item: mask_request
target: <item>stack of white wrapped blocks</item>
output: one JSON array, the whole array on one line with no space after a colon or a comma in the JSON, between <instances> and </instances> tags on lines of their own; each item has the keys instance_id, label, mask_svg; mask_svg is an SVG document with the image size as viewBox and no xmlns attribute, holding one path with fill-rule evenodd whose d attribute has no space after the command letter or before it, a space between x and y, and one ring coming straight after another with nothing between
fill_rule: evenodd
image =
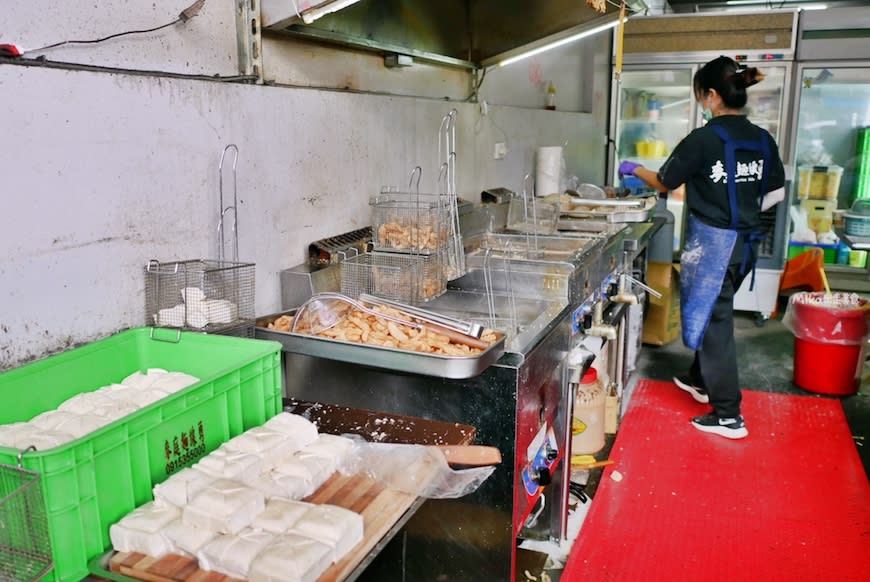
<instances>
[{"instance_id":1,"label":"stack of white wrapped blocks","mask_svg":"<svg viewBox=\"0 0 870 582\"><path fill-rule=\"evenodd\" d=\"M313 582L333 563L338 561L363 539L363 517L355 512L334 505L318 505L299 501L314 492L337 470L352 452L354 442L344 437L318 433L315 425L297 414L281 413L264 424L232 439L191 467L181 471L154 488L154 501L136 509L110 528L110 537L116 551L141 553L156 557L171 553L196 557L201 568L256 582Z\"/></svg>"},{"instance_id":2,"label":"stack of white wrapped blocks","mask_svg":"<svg viewBox=\"0 0 870 582\"><path fill-rule=\"evenodd\" d=\"M25 422L0 425L0 445L24 450L33 445L40 451L60 446L91 433L142 408L198 382L199 378L180 372L170 372L164 369L152 368L145 373L136 371L118 383L111 384L93 391L79 393L60 404L57 408L44 412Z\"/></svg>"}]
</instances>

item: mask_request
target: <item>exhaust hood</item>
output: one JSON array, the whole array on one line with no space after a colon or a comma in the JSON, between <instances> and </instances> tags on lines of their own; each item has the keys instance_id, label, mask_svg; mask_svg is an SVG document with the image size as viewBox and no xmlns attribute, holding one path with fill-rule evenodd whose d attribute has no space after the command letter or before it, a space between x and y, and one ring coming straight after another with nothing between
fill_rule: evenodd
<instances>
[{"instance_id":1,"label":"exhaust hood","mask_svg":"<svg viewBox=\"0 0 870 582\"><path fill-rule=\"evenodd\" d=\"M261 0L261 21L265 33L287 35L316 42L335 44L387 54L407 55L419 60L467 68L477 68L528 45L540 44L541 40L550 37L562 37L612 21L619 8L607 2L605 15L598 12L582 0L549 0L545 2L533 2L529 0L360 0L349 3L343 0ZM306 10L341 8L306 24Z\"/></svg>"}]
</instances>

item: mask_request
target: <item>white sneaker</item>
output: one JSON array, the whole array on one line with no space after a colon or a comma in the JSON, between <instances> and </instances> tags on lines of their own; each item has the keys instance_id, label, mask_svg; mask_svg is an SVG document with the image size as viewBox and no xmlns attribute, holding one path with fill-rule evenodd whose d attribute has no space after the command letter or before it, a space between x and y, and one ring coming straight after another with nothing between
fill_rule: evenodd
<instances>
[{"instance_id":1,"label":"white sneaker","mask_svg":"<svg viewBox=\"0 0 870 582\"><path fill-rule=\"evenodd\" d=\"M691 395L693 399L700 403L709 403L709 396L705 389L694 385L688 377L682 376L684 377L673 377L673 380L677 387Z\"/></svg>"}]
</instances>

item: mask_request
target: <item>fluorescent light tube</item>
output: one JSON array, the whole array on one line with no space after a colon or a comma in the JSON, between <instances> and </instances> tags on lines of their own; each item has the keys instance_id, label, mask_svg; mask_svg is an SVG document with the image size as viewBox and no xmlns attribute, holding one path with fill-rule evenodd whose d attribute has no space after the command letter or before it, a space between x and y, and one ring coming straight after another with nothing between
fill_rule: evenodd
<instances>
[{"instance_id":1,"label":"fluorescent light tube","mask_svg":"<svg viewBox=\"0 0 870 582\"><path fill-rule=\"evenodd\" d=\"M579 32L575 34L529 50L503 60L498 63L499 67L509 65L526 58L575 42L579 40L596 34L616 27L619 21L618 18L610 22Z\"/></svg>"},{"instance_id":2,"label":"fluorescent light tube","mask_svg":"<svg viewBox=\"0 0 870 582\"><path fill-rule=\"evenodd\" d=\"M359 1L360 0L335 0L331 1L327 1L317 6L307 9L303 9L300 15L305 24L310 24L316 20L330 13L332 13L347 7Z\"/></svg>"}]
</instances>

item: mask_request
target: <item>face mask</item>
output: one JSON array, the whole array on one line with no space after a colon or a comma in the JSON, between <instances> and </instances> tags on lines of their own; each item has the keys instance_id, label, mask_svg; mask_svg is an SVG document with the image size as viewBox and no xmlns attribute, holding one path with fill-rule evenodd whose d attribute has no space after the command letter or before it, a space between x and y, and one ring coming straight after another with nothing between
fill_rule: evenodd
<instances>
[{"instance_id":1,"label":"face mask","mask_svg":"<svg viewBox=\"0 0 870 582\"><path fill-rule=\"evenodd\" d=\"M704 109L702 112L702 117L705 122L709 122L713 117L713 112L709 109Z\"/></svg>"}]
</instances>

